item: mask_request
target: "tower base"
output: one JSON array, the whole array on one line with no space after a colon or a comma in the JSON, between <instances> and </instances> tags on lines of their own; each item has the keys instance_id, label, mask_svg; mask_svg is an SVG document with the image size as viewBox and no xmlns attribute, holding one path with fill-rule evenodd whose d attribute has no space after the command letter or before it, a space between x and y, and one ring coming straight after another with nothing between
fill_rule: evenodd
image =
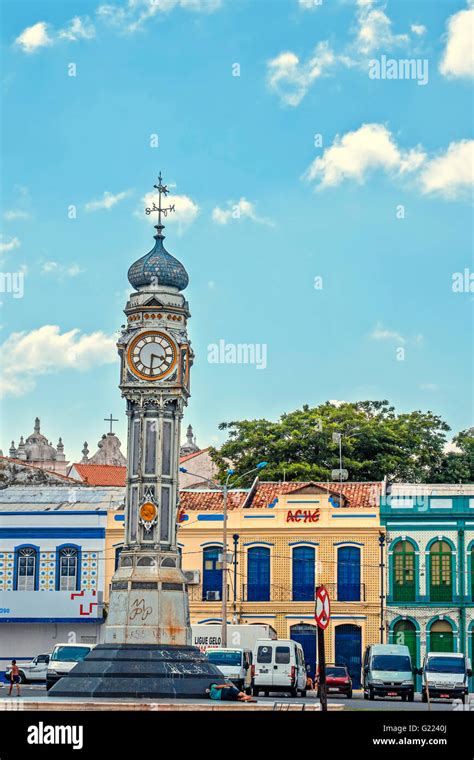
<instances>
[{"instance_id":1,"label":"tower base","mask_svg":"<svg viewBox=\"0 0 474 760\"><path fill-rule=\"evenodd\" d=\"M102 644L95 647L85 659L77 664L69 674L63 677L49 690L48 695L53 697L114 698L204 698L211 683L223 682L224 678L222 674L197 647L142 644Z\"/></svg>"}]
</instances>

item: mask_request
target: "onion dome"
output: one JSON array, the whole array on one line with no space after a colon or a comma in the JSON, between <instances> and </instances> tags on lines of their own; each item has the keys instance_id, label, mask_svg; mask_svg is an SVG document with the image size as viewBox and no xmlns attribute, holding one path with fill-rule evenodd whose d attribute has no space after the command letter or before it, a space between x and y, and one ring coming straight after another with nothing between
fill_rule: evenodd
<instances>
[{"instance_id":1,"label":"onion dome","mask_svg":"<svg viewBox=\"0 0 474 760\"><path fill-rule=\"evenodd\" d=\"M159 205L154 204L149 208L144 209L147 215L158 212L158 222L155 226L156 232L154 236L156 243L151 251L131 265L128 272L128 278L131 285L136 289L143 288L148 286L159 287L173 287L180 291L187 287L189 278L184 266L165 249L163 243L164 238L163 232L162 216L166 217L168 213L175 211L175 206L171 205L167 207L162 207L162 196L166 197L169 192L167 186L162 184L162 177L160 172L157 185L153 187L158 191Z\"/></svg>"},{"instance_id":2,"label":"onion dome","mask_svg":"<svg viewBox=\"0 0 474 760\"><path fill-rule=\"evenodd\" d=\"M131 265L128 272L128 278L131 285L136 289L142 288L148 286L167 286L176 288L180 291L185 289L189 283L189 278L185 268L178 260L166 251L163 244L163 235L159 234L154 236L156 241L155 245L151 251Z\"/></svg>"}]
</instances>

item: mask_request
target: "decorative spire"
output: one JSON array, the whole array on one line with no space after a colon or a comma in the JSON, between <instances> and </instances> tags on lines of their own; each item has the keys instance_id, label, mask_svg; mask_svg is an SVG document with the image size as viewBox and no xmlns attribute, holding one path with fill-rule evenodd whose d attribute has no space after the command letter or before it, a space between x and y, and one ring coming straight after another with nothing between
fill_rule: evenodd
<instances>
[{"instance_id":1,"label":"decorative spire","mask_svg":"<svg viewBox=\"0 0 474 760\"><path fill-rule=\"evenodd\" d=\"M60 451L64 450L64 447L61 436L59 438L57 446L57 450Z\"/></svg>"},{"instance_id":2,"label":"decorative spire","mask_svg":"<svg viewBox=\"0 0 474 760\"><path fill-rule=\"evenodd\" d=\"M166 218L169 212L175 212L175 204L166 207L162 207L162 195L166 197L169 193L167 186L162 184L162 176L160 171L158 179L158 185L154 185L154 188L158 191L159 197L159 202L158 206L153 202L152 208L146 208L145 212L148 216L153 212L158 212L158 224L154 226L157 231L154 239L164 239L165 236L161 233L164 228L161 220L163 215Z\"/></svg>"},{"instance_id":3,"label":"decorative spire","mask_svg":"<svg viewBox=\"0 0 474 760\"><path fill-rule=\"evenodd\" d=\"M40 421L39 417L37 417L35 418L34 431L37 434L41 433L40 432Z\"/></svg>"},{"instance_id":4,"label":"decorative spire","mask_svg":"<svg viewBox=\"0 0 474 760\"><path fill-rule=\"evenodd\" d=\"M10 449L9 450L9 454L11 458L15 458L16 454L16 451L14 441L12 440Z\"/></svg>"},{"instance_id":5,"label":"decorative spire","mask_svg":"<svg viewBox=\"0 0 474 760\"><path fill-rule=\"evenodd\" d=\"M88 457L89 451L87 442L84 442L84 446L81 453L82 453L83 457L81 461L81 463L85 463L84 464L88 462Z\"/></svg>"},{"instance_id":6,"label":"decorative spire","mask_svg":"<svg viewBox=\"0 0 474 760\"><path fill-rule=\"evenodd\" d=\"M187 432L186 436L188 444L193 445L194 441L193 440L193 429L191 424L189 424L187 428Z\"/></svg>"}]
</instances>

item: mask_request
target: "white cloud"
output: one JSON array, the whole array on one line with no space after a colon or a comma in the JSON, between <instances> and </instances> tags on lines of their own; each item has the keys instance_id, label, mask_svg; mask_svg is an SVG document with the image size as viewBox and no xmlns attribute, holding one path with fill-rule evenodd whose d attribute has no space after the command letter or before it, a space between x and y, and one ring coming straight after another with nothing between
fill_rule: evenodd
<instances>
[{"instance_id":1,"label":"white cloud","mask_svg":"<svg viewBox=\"0 0 474 760\"><path fill-rule=\"evenodd\" d=\"M449 18L447 22L447 38L445 50L439 68L441 73L446 77L463 78L470 78L474 77L474 8L471 7L458 12Z\"/></svg>"},{"instance_id":2,"label":"white cloud","mask_svg":"<svg viewBox=\"0 0 474 760\"><path fill-rule=\"evenodd\" d=\"M131 191L121 191L115 195L108 191L104 192L102 199L90 201L85 204L85 211L109 210L123 199L129 196Z\"/></svg>"},{"instance_id":3,"label":"white cloud","mask_svg":"<svg viewBox=\"0 0 474 760\"><path fill-rule=\"evenodd\" d=\"M88 16L83 19L77 16L70 21L69 26L59 30L57 35L59 39L66 39L70 41L76 41L79 39L92 39L95 35L95 29Z\"/></svg>"},{"instance_id":4,"label":"white cloud","mask_svg":"<svg viewBox=\"0 0 474 760\"><path fill-rule=\"evenodd\" d=\"M410 28L412 32L418 36L423 36L426 32L427 31L426 26L419 24L412 24Z\"/></svg>"},{"instance_id":5,"label":"white cloud","mask_svg":"<svg viewBox=\"0 0 474 760\"><path fill-rule=\"evenodd\" d=\"M4 219L8 221L21 220L29 219L31 214L21 210L13 209L5 211L3 215Z\"/></svg>"},{"instance_id":6,"label":"white cloud","mask_svg":"<svg viewBox=\"0 0 474 760\"><path fill-rule=\"evenodd\" d=\"M257 215L254 204L243 197L237 203L228 200L226 210L216 206L212 212L212 220L218 224L224 225L233 220L239 220L243 218L248 218L257 223L273 226L272 220Z\"/></svg>"},{"instance_id":7,"label":"white cloud","mask_svg":"<svg viewBox=\"0 0 474 760\"><path fill-rule=\"evenodd\" d=\"M358 8L356 16L356 47L364 56L381 48L389 49L399 45L406 44L409 40L408 34L393 34L392 29L392 22L385 12L385 8L373 0L358 0L357 4Z\"/></svg>"},{"instance_id":8,"label":"white cloud","mask_svg":"<svg viewBox=\"0 0 474 760\"><path fill-rule=\"evenodd\" d=\"M34 53L40 48L53 44L53 41L48 32L48 23L41 21L29 27L25 28L23 32L16 38L15 43L26 53Z\"/></svg>"},{"instance_id":9,"label":"white cloud","mask_svg":"<svg viewBox=\"0 0 474 760\"><path fill-rule=\"evenodd\" d=\"M13 237L7 242L0 242L0 252L4 253L9 252L15 249L20 247L21 243L18 237Z\"/></svg>"},{"instance_id":10,"label":"white cloud","mask_svg":"<svg viewBox=\"0 0 474 760\"><path fill-rule=\"evenodd\" d=\"M363 125L358 129L342 136L336 135L333 144L325 150L322 156L315 159L304 175L306 179L318 182L317 188L335 186L347 179L352 179L362 184L369 171L379 169L393 173L403 174L417 170L425 159L425 155L419 148L406 151L399 148L392 134L384 125L373 123Z\"/></svg>"},{"instance_id":11,"label":"white cloud","mask_svg":"<svg viewBox=\"0 0 474 760\"><path fill-rule=\"evenodd\" d=\"M54 373L64 370L86 371L99 365L117 362L116 341L115 336L109 336L100 331L89 334L81 334L77 328L61 334L58 325L45 325L32 331L12 333L0 347L0 351L3 358L0 382L0 395L21 396L34 389L36 376ZM17 371L21 366L21 372Z\"/></svg>"},{"instance_id":12,"label":"white cloud","mask_svg":"<svg viewBox=\"0 0 474 760\"><path fill-rule=\"evenodd\" d=\"M15 43L24 53L33 53L42 48L53 45L62 40L72 41L76 41L80 39L92 39L95 35L95 28L88 17L83 18L76 16L71 20L67 26L56 31L52 29L50 25L43 21L37 23L27 28L15 39Z\"/></svg>"},{"instance_id":13,"label":"white cloud","mask_svg":"<svg viewBox=\"0 0 474 760\"><path fill-rule=\"evenodd\" d=\"M312 84L328 70L336 64L337 60L328 42L320 42L316 47L312 56L308 61L302 63L296 54L290 51L281 53L275 58L267 62L267 85L278 94L284 104L297 107L307 93Z\"/></svg>"},{"instance_id":14,"label":"white cloud","mask_svg":"<svg viewBox=\"0 0 474 760\"><path fill-rule=\"evenodd\" d=\"M379 322L374 329L370 335L370 338L374 340L393 340L399 343L403 344L406 342L404 337L398 332L385 328L382 323Z\"/></svg>"},{"instance_id":15,"label":"white cloud","mask_svg":"<svg viewBox=\"0 0 474 760\"><path fill-rule=\"evenodd\" d=\"M451 143L445 153L428 161L420 176L422 191L427 194L434 193L448 199L455 199L467 195L474 185L474 140L464 140Z\"/></svg>"},{"instance_id":16,"label":"white cloud","mask_svg":"<svg viewBox=\"0 0 474 760\"><path fill-rule=\"evenodd\" d=\"M438 390L439 386L433 383L423 383L419 385L420 390L429 391L434 391Z\"/></svg>"},{"instance_id":17,"label":"white cloud","mask_svg":"<svg viewBox=\"0 0 474 760\"><path fill-rule=\"evenodd\" d=\"M186 195L169 194L166 198L166 202L162 202L163 206L175 206L175 211L168 214L163 220L164 225L177 224L180 229L189 225L194 221L199 212L199 205ZM154 225L157 224L157 213L153 212L148 215L144 215L144 208L152 208L153 203L158 204L158 196L152 191L145 195L142 199L143 208L135 212L135 215L141 218L145 217L150 222Z\"/></svg>"},{"instance_id":18,"label":"white cloud","mask_svg":"<svg viewBox=\"0 0 474 760\"><path fill-rule=\"evenodd\" d=\"M385 5L379 0L356 0L355 22L352 29L353 39L338 52L333 50L328 41L320 41L316 47L312 56L306 61L301 61L298 55L290 50L281 53L267 63L267 83L270 89L277 93L283 103L295 107L299 105L309 90L321 76L335 73L341 66L358 68L367 73L368 54L373 54L376 50L383 49L386 53L395 47L407 45L411 40L409 33L395 34L392 30L392 22L385 11ZM300 7L307 10L317 7L313 0L299 0ZM412 24L411 32L418 37L426 31L422 25Z\"/></svg>"},{"instance_id":19,"label":"white cloud","mask_svg":"<svg viewBox=\"0 0 474 760\"><path fill-rule=\"evenodd\" d=\"M221 6L221 0L129 0L125 4L121 5L105 3L97 8L97 15L101 20L126 32L134 32L141 28L148 20L161 13L168 13L177 8L197 12L212 12Z\"/></svg>"},{"instance_id":20,"label":"white cloud","mask_svg":"<svg viewBox=\"0 0 474 760\"><path fill-rule=\"evenodd\" d=\"M59 263L54 261L47 261L42 265L41 274L56 274L61 278L65 276L68 277L74 277L79 274L84 272L76 262L68 266Z\"/></svg>"}]
</instances>

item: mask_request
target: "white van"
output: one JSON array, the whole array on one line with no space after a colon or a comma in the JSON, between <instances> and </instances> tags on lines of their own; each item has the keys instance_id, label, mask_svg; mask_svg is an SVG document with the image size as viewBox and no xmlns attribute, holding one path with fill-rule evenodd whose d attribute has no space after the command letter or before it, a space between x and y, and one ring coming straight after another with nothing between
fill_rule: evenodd
<instances>
[{"instance_id":1,"label":"white van","mask_svg":"<svg viewBox=\"0 0 474 760\"><path fill-rule=\"evenodd\" d=\"M225 677L234 683L240 690L250 694L252 687L252 651L242 648L209 648L206 652L209 661L216 665Z\"/></svg>"},{"instance_id":2,"label":"white van","mask_svg":"<svg viewBox=\"0 0 474 760\"><path fill-rule=\"evenodd\" d=\"M253 693L256 697L262 691L266 697L271 692L289 692L292 696L306 696L306 684L307 676L303 649L300 643L293 640L282 639L278 640L259 639L256 643L253 656Z\"/></svg>"},{"instance_id":3,"label":"white van","mask_svg":"<svg viewBox=\"0 0 474 760\"><path fill-rule=\"evenodd\" d=\"M56 644L51 654L46 675L46 689L48 690L63 676L67 675L77 663L83 660L95 646L94 644Z\"/></svg>"},{"instance_id":4,"label":"white van","mask_svg":"<svg viewBox=\"0 0 474 760\"><path fill-rule=\"evenodd\" d=\"M462 653L430 652L425 655L422 671L422 701L427 702L429 689L429 698L460 699L464 704L468 691L468 679L473 675L469 659Z\"/></svg>"}]
</instances>

